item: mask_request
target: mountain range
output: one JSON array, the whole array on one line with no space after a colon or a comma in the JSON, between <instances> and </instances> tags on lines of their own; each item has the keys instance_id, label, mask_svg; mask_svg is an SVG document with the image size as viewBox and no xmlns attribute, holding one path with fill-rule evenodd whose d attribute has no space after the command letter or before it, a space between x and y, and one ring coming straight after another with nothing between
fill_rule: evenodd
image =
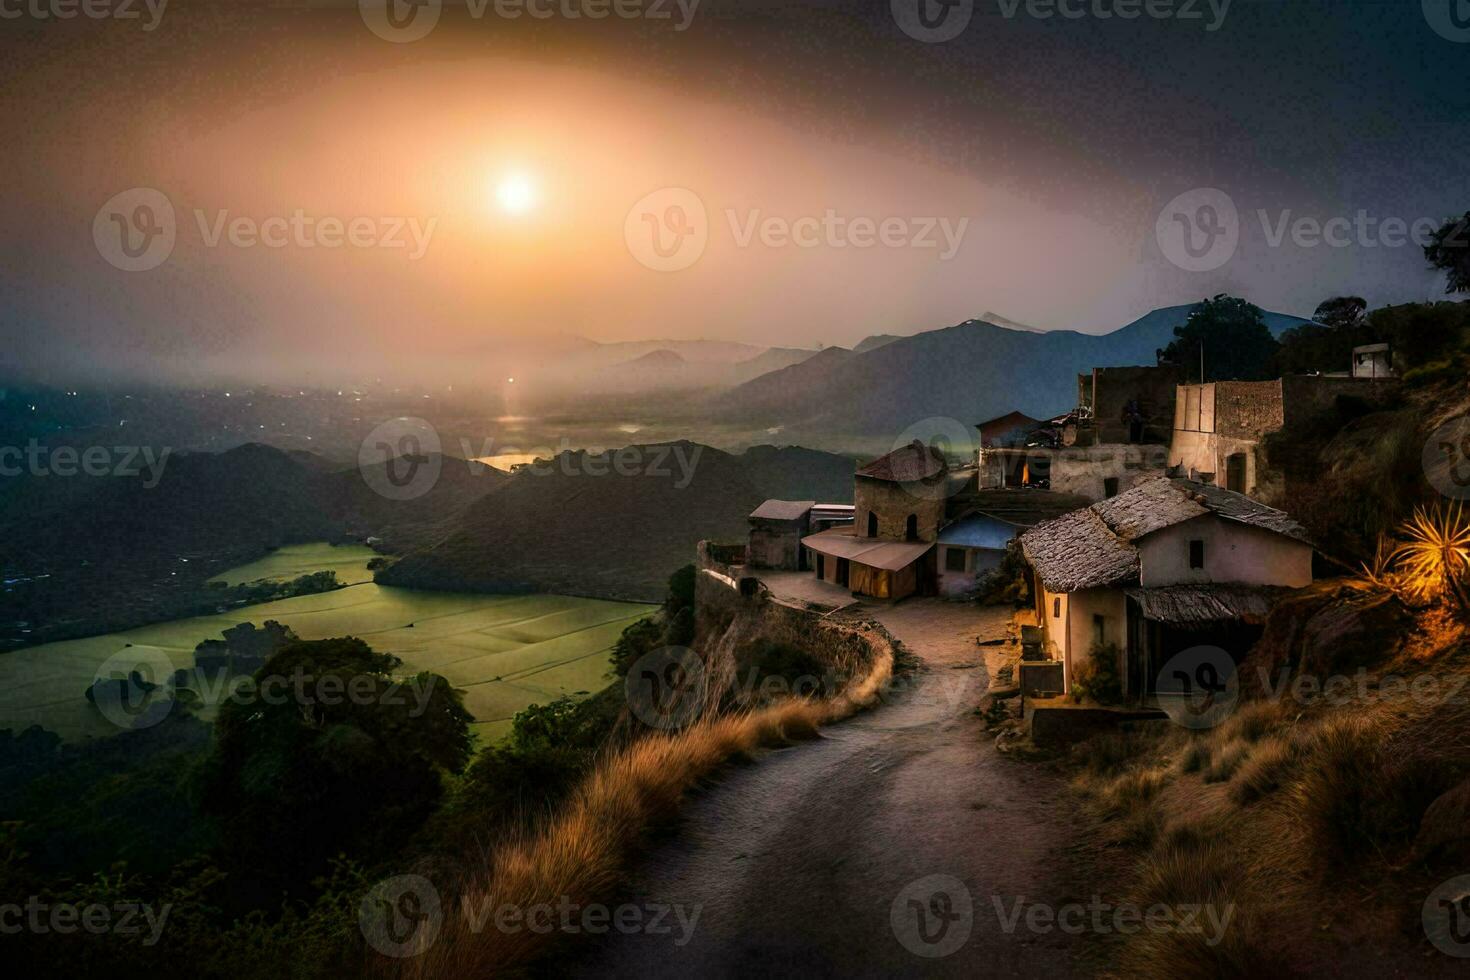
<instances>
[{"instance_id":1,"label":"mountain range","mask_svg":"<svg viewBox=\"0 0 1470 980\"><path fill-rule=\"evenodd\" d=\"M977 319L856 350L828 348L796 364L771 372L709 398L710 416L727 424L772 428L782 441L820 447L838 445L867 450L884 449L910 426L930 417L956 421L964 428L1013 410L1044 419L1075 405L1077 375L1098 367L1155 364L1157 351L1173 340L1173 328L1185 321L1190 305L1157 309L1110 334L1092 335L1069 331L1038 332ZM1307 320L1285 314L1265 312L1263 317L1275 335Z\"/></svg>"}]
</instances>

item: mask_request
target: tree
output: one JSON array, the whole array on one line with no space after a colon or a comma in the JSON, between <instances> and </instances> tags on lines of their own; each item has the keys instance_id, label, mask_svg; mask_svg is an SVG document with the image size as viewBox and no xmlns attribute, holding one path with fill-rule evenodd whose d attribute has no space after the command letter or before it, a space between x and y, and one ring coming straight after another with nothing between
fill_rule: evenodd
<instances>
[{"instance_id":1,"label":"tree","mask_svg":"<svg viewBox=\"0 0 1470 980\"><path fill-rule=\"evenodd\" d=\"M1202 352L1204 361L1204 381L1231 380L1264 380L1273 376L1274 359L1279 347L1266 324L1259 308L1242 299L1221 294L1193 306L1184 324L1174 328L1175 341L1157 352L1158 363L1176 365L1182 368L1184 377L1199 376Z\"/></svg>"},{"instance_id":2,"label":"tree","mask_svg":"<svg viewBox=\"0 0 1470 980\"><path fill-rule=\"evenodd\" d=\"M1377 342L1381 339L1366 323L1367 302L1360 297L1334 297L1319 304L1313 316L1313 321L1289 329L1283 333L1275 363L1275 373L1279 375L1323 373L1350 369L1353 347Z\"/></svg>"},{"instance_id":3,"label":"tree","mask_svg":"<svg viewBox=\"0 0 1470 980\"><path fill-rule=\"evenodd\" d=\"M1411 303L1375 309L1366 320L1373 334L1390 343L1393 348L1396 368L1401 371L1451 359L1470 343L1470 302Z\"/></svg>"},{"instance_id":4,"label":"tree","mask_svg":"<svg viewBox=\"0 0 1470 980\"><path fill-rule=\"evenodd\" d=\"M1461 217L1449 219L1442 227L1432 234L1430 243L1424 246L1424 253L1432 268L1445 272L1447 276L1446 293L1470 292L1470 210Z\"/></svg>"},{"instance_id":5,"label":"tree","mask_svg":"<svg viewBox=\"0 0 1470 980\"><path fill-rule=\"evenodd\" d=\"M337 854L378 856L398 848L439 803L444 772L462 772L471 755L470 717L460 696L443 677L425 672L401 681L392 675L402 662L352 637L293 643L275 655L254 675L254 682L222 705L217 723L215 745L206 770L202 810L216 821L221 833L220 861L240 879L257 884L263 894L302 890Z\"/></svg>"},{"instance_id":6,"label":"tree","mask_svg":"<svg viewBox=\"0 0 1470 980\"><path fill-rule=\"evenodd\" d=\"M1323 301L1316 309L1312 318L1316 323L1337 329L1353 328L1362 324L1367 310L1367 303L1363 298L1354 296L1339 296Z\"/></svg>"}]
</instances>

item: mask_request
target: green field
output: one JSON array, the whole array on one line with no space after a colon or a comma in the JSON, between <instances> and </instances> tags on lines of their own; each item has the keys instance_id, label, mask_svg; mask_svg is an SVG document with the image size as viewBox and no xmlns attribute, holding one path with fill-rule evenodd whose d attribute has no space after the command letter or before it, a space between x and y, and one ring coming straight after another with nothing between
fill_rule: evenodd
<instances>
[{"instance_id":1,"label":"green field","mask_svg":"<svg viewBox=\"0 0 1470 980\"><path fill-rule=\"evenodd\" d=\"M438 593L389 588L366 582L343 589L235 609L225 614L165 622L118 633L47 644L0 655L0 728L20 729L37 723L69 739L110 735L118 731L83 697L101 663L133 644L128 655L161 653L176 667L192 667L194 645L240 622L278 620L305 640L351 635L404 659L404 674L424 669L440 673L465 692L466 705L484 742L506 734L513 714L532 703L543 703L560 695L597 691L613 680L607 655L623 629L655 608L649 605L550 595L503 596ZM285 549L247 568L291 577L324 567L298 561L304 552ZM327 557L344 559L339 569L363 558L336 554L344 549L330 549ZM240 581L239 568L220 577Z\"/></svg>"},{"instance_id":2,"label":"green field","mask_svg":"<svg viewBox=\"0 0 1470 980\"><path fill-rule=\"evenodd\" d=\"M361 545L332 545L325 543L283 546L260 560L228 570L209 580L231 586L263 579L283 581L318 571L335 571L339 582L348 585L372 581L372 574L367 567L367 562L377 555L371 549Z\"/></svg>"}]
</instances>

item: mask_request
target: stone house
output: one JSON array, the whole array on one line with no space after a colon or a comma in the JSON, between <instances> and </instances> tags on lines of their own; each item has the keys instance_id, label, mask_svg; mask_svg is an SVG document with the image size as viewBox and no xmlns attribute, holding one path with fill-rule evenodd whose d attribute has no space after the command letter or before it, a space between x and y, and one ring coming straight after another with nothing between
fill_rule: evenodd
<instances>
[{"instance_id":1,"label":"stone house","mask_svg":"<svg viewBox=\"0 0 1470 980\"><path fill-rule=\"evenodd\" d=\"M1238 661L1253 643L1278 591L1304 587L1312 582L1313 547L1303 528L1288 515L1235 492L1183 479L1155 478L1115 497L1036 526L1020 536L1021 547L1031 569L1037 619L1052 659L1062 664L1063 690L1070 688L1079 666L1096 650L1117 649L1123 692L1135 701L1153 694L1162 667L1177 653L1206 644L1220 648Z\"/></svg>"},{"instance_id":2,"label":"stone house","mask_svg":"<svg viewBox=\"0 0 1470 980\"><path fill-rule=\"evenodd\" d=\"M749 515L750 528L747 549L747 564L753 568L788 570L803 570L807 567L801 539L809 533L811 526L811 515L815 501L790 501L770 499Z\"/></svg>"},{"instance_id":3,"label":"stone house","mask_svg":"<svg viewBox=\"0 0 1470 980\"><path fill-rule=\"evenodd\" d=\"M801 542L810 552L818 578L849 589L855 594L893 600L918 592L932 593L934 586L933 550L945 521L950 473L943 453L916 440L857 469L854 479L854 518L852 526L837 527L804 537Z\"/></svg>"}]
</instances>

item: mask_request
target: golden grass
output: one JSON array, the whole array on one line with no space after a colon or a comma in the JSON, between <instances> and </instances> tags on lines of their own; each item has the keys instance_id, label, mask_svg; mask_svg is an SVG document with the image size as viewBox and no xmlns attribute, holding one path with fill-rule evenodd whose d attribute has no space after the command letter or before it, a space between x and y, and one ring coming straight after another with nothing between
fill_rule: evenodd
<instances>
[{"instance_id":1,"label":"golden grass","mask_svg":"<svg viewBox=\"0 0 1470 980\"><path fill-rule=\"evenodd\" d=\"M734 757L815 737L819 726L837 721L871 705L891 678L894 664L890 651L880 655L867 675L835 697L824 700L795 699L752 711L704 718L676 733L650 735L605 758L543 829L503 844L491 858L491 867L462 886L457 903L446 903L444 922L437 941L422 956L386 965L407 980L465 976L491 976L524 969L546 953L555 936L522 929L512 932L494 928L493 910L507 905L524 910L543 903L554 907L564 899L579 906L608 899L621 885L629 861L649 829L671 818L686 791ZM478 932L464 913L492 910Z\"/></svg>"}]
</instances>

